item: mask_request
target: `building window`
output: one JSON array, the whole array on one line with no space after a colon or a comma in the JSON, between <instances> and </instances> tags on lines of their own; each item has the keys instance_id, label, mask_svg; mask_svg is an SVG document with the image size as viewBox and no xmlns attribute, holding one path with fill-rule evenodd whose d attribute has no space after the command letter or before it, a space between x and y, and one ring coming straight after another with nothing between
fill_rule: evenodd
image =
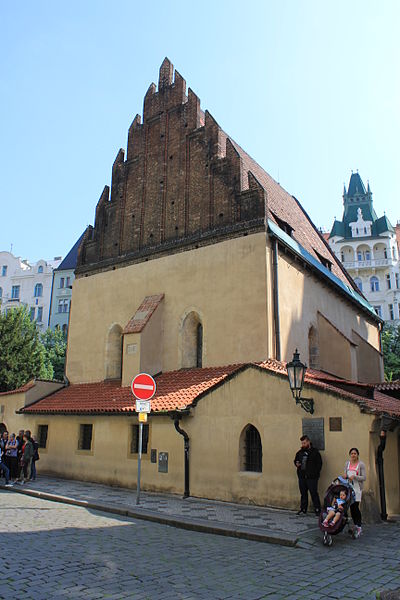
<instances>
[{"instance_id":1,"label":"building window","mask_svg":"<svg viewBox=\"0 0 400 600\"><path fill-rule=\"evenodd\" d=\"M20 286L18 285L14 285L13 287L12 285L11 299L15 300L19 300L20 294Z\"/></svg>"},{"instance_id":2,"label":"building window","mask_svg":"<svg viewBox=\"0 0 400 600\"><path fill-rule=\"evenodd\" d=\"M365 260L369 261L371 258L371 256L370 251L366 251L365 254Z\"/></svg>"},{"instance_id":3,"label":"building window","mask_svg":"<svg viewBox=\"0 0 400 600\"><path fill-rule=\"evenodd\" d=\"M386 274L386 285L388 290L392 289L391 288L391 278L390 274Z\"/></svg>"},{"instance_id":4,"label":"building window","mask_svg":"<svg viewBox=\"0 0 400 600\"><path fill-rule=\"evenodd\" d=\"M41 283L37 283L35 286L34 291L34 297L42 297L43 293L43 286Z\"/></svg>"},{"instance_id":5,"label":"building window","mask_svg":"<svg viewBox=\"0 0 400 600\"><path fill-rule=\"evenodd\" d=\"M66 313L68 312L69 304L69 300L67 299L60 299L58 302L58 313Z\"/></svg>"},{"instance_id":6,"label":"building window","mask_svg":"<svg viewBox=\"0 0 400 600\"><path fill-rule=\"evenodd\" d=\"M32 322L35 318L35 307L31 307L30 310L30 319Z\"/></svg>"},{"instance_id":7,"label":"building window","mask_svg":"<svg viewBox=\"0 0 400 600\"><path fill-rule=\"evenodd\" d=\"M241 470L253 472L262 472L262 447L260 434L254 426L249 424L243 429L240 439L240 448Z\"/></svg>"},{"instance_id":8,"label":"building window","mask_svg":"<svg viewBox=\"0 0 400 600\"><path fill-rule=\"evenodd\" d=\"M91 450L92 441L93 425L91 424L81 424L80 427L78 446L78 450Z\"/></svg>"},{"instance_id":9,"label":"building window","mask_svg":"<svg viewBox=\"0 0 400 600\"><path fill-rule=\"evenodd\" d=\"M68 288L70 287L70 277L68 277L70 276L66 277L66 280L65 287Z\"/></svg>"},{"instance_id":10,"label":"building window","mask_svg":"<svg viewBox=\"0 0 400 600\"><path fill-rule=\"evenodd\" d=\"M62 327L62 332L65 337L67 336L68 328L66 324L63 324Z\"/></svg>"},{"instance_id":11,"label":"building window","mask_svg":"<svg viewBox=\"0 0 400 600\"><path fill-rule=\"evenodd\" d=\"M0 300L2 297L2 293L3 291L1 287L0 288Z\"/></svg>"},{"instance_id":12,"label":"building window","mask_svg":"<svg viewBox=\"0 0 400 600\"><path fill-rule=\"evenodd\" d=\"M43 273L43 267L41 264L38 268L38 273Z\"/></svg>"},{"instance_id":13,"label":"building window","mask_svg":"<svg viewBox=\"0 0 400 600\"><path fill-rule=\"evenodd\" d=\"M43 314L43 307L38 307L37 312L37 322L41 323L42 322Z\"/></svg>"},{"instance_id":14,"label":"building window","mask_svg":"<svg viewBox=\"0 0 400 600\"><path fill-rule=\"evenodd\" d=\"M139 450L139 424L134 424L131 428L131 441L130 450L131 454L138 454ZM149 424L143 424L142 450L142 454L147 454L148 450L149 430Z\"/></svg>"},{"instance_id":15,"label":"building window","mask_svg":"<svg viewBox=\"0 0 400 600\"><path fill-rule=\"evenodd\" d=\"M379 281L377 277L373 276L370 280L371 292L374 292L379 291Z\"/></svg>"},{"instance_id":16,"label":"building window","mask_svg":"<svg viewBox=\"0 0 400 600\"><path fill-rule=\"evenodd\" d=\"M394 309L393 304L390 304L388 305L389 309L389 317L392 322L394 319Z\"/></svg>"},{"instance_id":17,"label":"building window","mask_svg":"<svg viewBox=\"0 0 400 600\"><path fill-rule=\"evenodd\" d=\"M400 289L400 278L399 273L395 273L395 283L396 289Z\"/></svg>"},{"instance_id":18,"label":"building window","mask_svg":"<svg viewBox=\"0 0 400 600\"><path fill-rule=\"evenodd\" d=\"M181 331L181 365L183 368L202 367L203 353L203 338L204 334L203 327L200 317L197 313L193 311L186 316L182 324Z\"/></svg>"},{"instance_id":19,"label":"building window","mask_svg":"<svg viewBox=\"0 0 400 600\"><path fill-rule=\"evenodd\" d=\"M48 430L48 425L38 425L38 430L37 439L39 447L40 448L46 448L47 444Z\"/></svg>"},{"instance_id":20,"label":"building window","mask_svg":"<svg viewBox=\"0 0 400 600\"><path fill-rule=\"evenodd\" d=\"M3 265L2 268L2 275L4 278L7 274L7 265Z\"/></svg>"},{"instance_id":21,"label":"building window","mask_svg":"<svg viewBox=\"0 0 400 600\"><path fill-rule=\"evenodd\" d=\"M363 287L362 286L362 282L360 278L355 278L354 281L359 290L362 292Z\"/></svg>"},{"instance_id":22,"label":"building window","mask_svg":"<svg viewBox=\"0 0 400 600\"><path fill-rule=\"evenodd\" d=\"M344 262L345 260L344 252L341 252L341 262Z\"/></svg>"},{"instance_id":23,"label":"building window","mask_svg":"<svg viewBox=\"0 0 400 600\"><path fill-rule=\"evenodd\" d=\"M362 252L358 251L357 254L357 259L358 261L362 261L363 259Z\"/></svg>"},{"instance_id":24,"label":"building window","mask_svg":"<svg viewBox=\"0 0 400 600\"><path fill-rule=\"evenodd\" d=\"M63 277L60 278L59 288L64 288L65 278Z\"/></svg>"},{"instance_id":25,"label":"building window","mask_svg":"<svg viewBox=\"0 0 400 600\"><path fill-rule=\"evenodd\" d=\"M377 315L381 318L382 318L382 309L380 305L376 306L374 306L374 309Z\"/></svg>"}]
</instances>

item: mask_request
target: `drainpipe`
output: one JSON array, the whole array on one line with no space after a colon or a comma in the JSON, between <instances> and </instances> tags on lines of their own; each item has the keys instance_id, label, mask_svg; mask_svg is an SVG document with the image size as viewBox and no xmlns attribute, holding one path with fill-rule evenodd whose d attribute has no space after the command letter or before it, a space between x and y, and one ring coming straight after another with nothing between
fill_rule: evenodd
<instances>
[{"instance_id":1,"label":"drainpipe","mask_svg":"<svg viewBox=\"0 0 400 600\"><path fill-rule=\"evenodd\" d=\"M381 512L381 516L382 520L387 521L386 502L385 486L384 477L384 464L383 453L385 449L386 443L386 431L381 430L380 435L380 441L379 445L377 449L376 457L376 461L378 473L379 486L380 500Z\"/></svg>"},{"instance_id":2,"label":"drainpipe","mask_svg":"<svg viewBox=\"0 0 400 600\"><path fill-rule=\"evenodd\" d=\"M273 293L274 299L273 308L274 316L275 338L275 356L276 360L281 360L280 328L279 309L278 281L278 243L275 237L272 242L273 256Z\"/></svg>"},{"instance_id":3,"label":"drainpipe","mask_svg":"<svg viewBox=\"0 0 400 600\"><path fill-rule=\"evenodd\" d=\"M185 482L184 497L186 498L190 496L189 483L189 437L187 433L180 427L179 423L181 416L174 415L173 420L174 418L174 424L176 431L184 437L184 472Z\"/></svg>"}]
</instances>

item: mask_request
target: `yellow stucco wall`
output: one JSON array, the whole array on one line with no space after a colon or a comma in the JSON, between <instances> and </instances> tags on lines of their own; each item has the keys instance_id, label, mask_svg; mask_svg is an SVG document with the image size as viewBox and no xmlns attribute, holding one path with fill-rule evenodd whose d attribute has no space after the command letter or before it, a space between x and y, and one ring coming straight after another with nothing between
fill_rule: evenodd
<instances>
[{"instance_id":1,"label":"yellow stucco wall","mask_svg":"<svg viewBox=\"0 0 400 600\"><path fill-rule=\"evenodd\" d=\"M289 256L279 255L278 265L280 318L281 334L282 360L291 360L295 347L299 350L301 359L308 363L308 334L310 326L318 327L318 311L324 316L348 338L353 339L353 330L375 348L379 351L379 331L377 325L365 319L365 313L359 312L355 306L342 299L340 295L333 292L332 288L325 285L309 271L304 270ZM381 362L378 355L377 361L371 361L370 374L374 381L380 381L382 377ZM357 371L350 368L344 364L338 364L340 371L339 376L345 372L350 374ZM332 357L332 368L335 361L340 363L340 357ZM331 369L327 369L331 372L336 373Z\"/></svg>"},{"instance_id":2,"label":"yellow stucco wall","mask_svg":"<svg viewBox=\"0 0 400 600\"><path fill-rule=\"evenodd\" d=\"M181 367L179 331L183 316L189 309L197 312L203 319L203 366L219 365L264 359L268 356L267 341L267 308L265 246L265 233L258 233L187 251L90 276L76 279L74 283L70 321L67 362L67 376L72 383L104 380L104 357L107 335L111 324L117 323L124 327L135 312L145 296L165 292L163 325L164 339L162 347L154 349L162 352L162 371L170 371Z\"/></svg>"}]
</instances>

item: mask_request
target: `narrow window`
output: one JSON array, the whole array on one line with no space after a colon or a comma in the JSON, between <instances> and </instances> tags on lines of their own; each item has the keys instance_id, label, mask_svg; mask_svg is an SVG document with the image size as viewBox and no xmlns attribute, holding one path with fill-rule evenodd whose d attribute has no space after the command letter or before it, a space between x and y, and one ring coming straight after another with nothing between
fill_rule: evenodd
<instances>
[{"instance_id":1,"label":"narrow window","mask_svg":"<svg viewBox=\"0 0 400 600\"><path fill-rule=\"evenodd\" d=\"M197 328L197 353L196 366L199 368L203 367L202 366L202 359L203 337L203 328L201 323L198 323Z\"/></svg>"},{"instance_id":2,"label":"narrow window","mask_svg":"<svg viewBox=\"0 0 400 600\"><path fill-rule=\"evenodd\" d=\"M131 454L138 454L139 450L139 424L134 424L131 428L131 443L130 450ZM147 454L148 450L149 430L149 424L143 424L142 452L143 454Z\"/></svg>"},{"instance_id":3,"label":"narrow window","mask_svg":"<svg viewBox=\"0 0 400 600\"><path fill-rule=\"evenodd\" d=\"M2 293L3 291L1 287L0 288L0 300L2 297Z\"/></svg>"},{"instance_id":4,"label":"narrow window","mask_svg":"<svg viewBox=\"0 0 400 600\"><path fill-rule=\"evenodd\" d=\"M2 275L4 278L7 274L7 265L3 265L2 268Z\"/></svg>"},{"instance_id":5,"label":"narrow window","mask_svg":"<svg viewBox=\"0 0 400 600\"><path fill-rule=\"evenodd\" d=\"M249 425L246 430L245 439L246 454L245 467L246 471L258 472L262 472L262 448L261 439L258 431L253 425Z\"/></svg>"},{"instance_id":6,"label":"narrow window","mask_svg":"<svg viewBox=\"0 0 400 600\"><path fill-rule=\"evenodd\" d=\"M66 324L63 324L62 327L62 332L64 336L67 336L67 333L68 329Z\"/></svg>"},{"instance_id":7,"label":"narrow window","mask_svg":"<svg viewBox=\"0 0 400 600\"><path fill-rule=\"evenodd\" d=\"M374 292L379 291L379 281L377 277L373 276L370 280L371 292Z\"/></svg>"},{"instance_id":8,"label":"narrow window","mask_svg":"<svg viewBox=\"0 0 400 600\"><path fill-rule=\"evenodd\" d=\"M374 306L374 309L377 315L381 318L382 318L382 309L380 305L376 306Z\"/></svg>"},{"instance_id":9,"label":"narrow window","mask_svg":"<svg viewBox=\"0 0 400 600\"><path fill-rule=\"evenodd\" d=\"M387 289L390 290L391 288L391 278L390 274L386 274L386 281Z\"/></svg>"},{"instance_id":10,"label":"narrow window","mask_svg":"<svg viewBox=\"0 0 400 600\"><path fill-rule=\"evenodd\" d=\"M318 334L316 328L312 325L309 330L308 336L309 352L309 364L311 368L315 369L319 369L319 351Z\"/></svg>"},{"instance_id":11,"label":"narrow window","mask_svg":"<svg viewBox=\"0 0 400 600\"><path fill-rule=\"evenodd\" d=\"M395 273L395 281L396 289L400 289L400 278L399 273Z\"/></svg>"},{"instance_id":12,"label":"narrow window","mask_svg":"<svg viewBox=\"0 0 400 600\"><path fill-rule=\"evenodd\" d=\"M370 251L366 251L365 254L365 259L369 261L371 257Z\"/></svg>"},{"instance_id":13,"label":"narrow window","mask_svg":"<svg viewBox=\"0 0 400 600\"><path fill-rule=\"evenodd\" d=\"M35 307L31 307L30 310L30 319L32 322L35 318Z\"/></svg>"},{"instance_id":14,"label":"narrow window","mask_svg":"<svg viewBox=\"0 0 400 600\"><path fill-rule=\"evenodd\" d=\"M35 286L34 291L34 297L42 297L43 293L43 286L41 283L37 283Z\"/></svg>"},{"instance_id":15,"label":"narrow window","mask_svg":"<svg viewBox=\"0 0 400 600\"><path fill-rule=\"evenodd\" d=\"M40 448L46 448L47 443L48 431L48 425L38 425L38 430L37 439L39 447Z\"/></svg>"},{"instance_id":16,"label":"narrow window","mask_svg":"<svg viewBox=\"0 0 400 600\"><path fill-rule=\"evenodd\" d=\"M78 450L91 450L93 425L91 424L80 424L80 432L78 446Z\"/></svg>"},{"instance_id":17,"label":"narrow window","mask_svg":"<svg viewBox=\"0 0 400 600\"><path fill-rule=\"evenodd\" d=\"M42 322L43 314L43 307L38 307L37 312L37 322L41 323Z\"/></svg>"},{"instance_id":18,"label":"narrow window","mask_svg":"<svg viewBox=\"0 0 400 600\"><path fill-rule=\"evenodd\" d=\"M66 282L65 287L68 288L70 287L70 277L68 277L70 276L66 277Z\"/></svg>"},{"instance_id":19,"label":"narrow window","mask_svg":"<svg viewBox=\"0 0 400 600\"><path fill-rule=\"evenodd\" d=\"M389 314L390 320L394 321L394 311L393 304L389 304L388 307L389 305Z\"/></svg>"},{"instance_id":20,"label":"narrow window","mask_svg":"<svg viewBox=\"0 0 400 600\"><path fill-rule=\"evenodd\" d=\"M14 285L13 287L12 285L12 289L11 298L14 300L19 300L20 294L20 286L18 285Z\"/></svg>"},{"instance_id":21,"label":"narrow window","mask_svg":"<svg viewBox=\"0 0 400 600\"><path fill-rule=\"evenodd\" d=\"M358 251L357 254L357 259L358 261L362 261L363 259L362 252Z\"/></svg>"},{"instance_id":22,"label":"narrow window","mask_svg":"<svg viewBox=\"0 0 400 600\"><path fill-rule=\"evenodd\" d=\"M43 266L39 266L38 269L38 273L43 273Z\"/></svg>"},{"instance_id":23,"label":"narrow window","mask_svg":"<svg viewBox=\"0 0 400 600\"><path fill-rule=\"evenodd\" d=\"M60 278L60 282L59 286L60 288L64 288L64 286L65 278L63 277Z\"/></svg>"}]
</instances>

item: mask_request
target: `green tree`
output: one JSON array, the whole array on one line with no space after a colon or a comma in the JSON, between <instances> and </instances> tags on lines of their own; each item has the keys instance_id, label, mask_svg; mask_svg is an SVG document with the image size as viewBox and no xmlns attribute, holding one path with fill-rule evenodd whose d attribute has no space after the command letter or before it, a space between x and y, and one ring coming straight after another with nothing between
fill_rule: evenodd
<instances>
[{"instance_id":1,"label":"green tree","mask_svg":"<svg viewBox=\"0 0 400 600\"><path fill-rule=\"evenodd\" d=\"M45 333L40 337L45 350L45 361L47 366L53 368L53 378L59 380L63 380L67 346L66 337L59 327L54 330L48 328Z\"/></svg>"},{"instance_id":2,"label":"green tree","mask_svg":"<svg viewBox=\"0 0 400 600\"><path fill-rule=\"evenodd\" d=\"M384 359L384 364L385 380L390 381L400 379L400 326L385 325L382 335L382 348Z\"/></svg>"},{"instance_id":3,"label":"green tree","mask_svg":"<svg viewBox=\"0 0 400 600\"><path fill-rule=\"evenodd\" d=\"M26 307L19 307L0 314L0 391L8 391L16 389L36 377L52 379L53 371L51 365L46 365L44 348L40 340L40 336L35 323L31 321Z\"/></svg>"}]
</instances>

